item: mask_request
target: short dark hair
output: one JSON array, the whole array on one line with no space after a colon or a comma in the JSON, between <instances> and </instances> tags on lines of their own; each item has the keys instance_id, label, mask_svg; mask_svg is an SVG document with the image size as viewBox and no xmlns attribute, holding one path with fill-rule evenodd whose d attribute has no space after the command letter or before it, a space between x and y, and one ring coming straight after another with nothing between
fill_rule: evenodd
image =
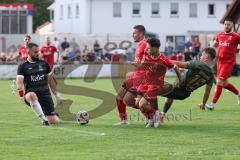
<instances>
[{"instance_id":1,"label":"short dark hair","mask_svg":"<svg viewBox=\"0 0 240 160\"><path fill-rule=\"evenodd\" d=\"M210 56L213 61L216 57L216 50L214 48L210 47L205 47L207 48L202 49L202 52L204 52Z\"/></svg>"},{"instance_id":2,"label":"short dark hair","mask_svg":"<svg viewBox=\"0 0 240 160\"><path fill-rule=\"evenodd\" d=\"M227 18L223 21L226 22L224 21L229 21L233 23L233 19L231 18Z\"/></svg>"},{"instance_id":3,"label":"short dark hair","mask_svg":"<svg viewBox=\"0 0 240 160\"><path fill-rule=\"evenodd\" d=\"M147 41L148 45L149 43L151 47L155 47L160 48L161 44L159 39L155 38L149 38Z\"/></svg>"},{"instance_id":4,"label":"short dark hair","mask_svg":"<svg viewBox=\"0 0 240 160\"><path fill-rule=\"evenodd\" d=\"M146 30L144 26L142 25L136 25L132 28L138 30L140 32L141 32L145 35L146 34Z\"/></svg>"},{"instance_id":5,"label":"short dark hair","mask_svg":"<svg viewBox=\"0 0 240 160\"><path fill-rule=\"evenodd\" d=\"M28 38L31 39L31 36L29 35L25 35L24 38Z\"/></svg>"},{"instance_id":6,"label":"short dark hair","mask_svg":"<svg viewBox=\"0 0 240 160\"><path fill-rule=\"evenodd\" d=\"M38 45L34 43L29 43L27 46L27 48L28 50L34 47L38 47Z\"/></svg>"}]
</instances>

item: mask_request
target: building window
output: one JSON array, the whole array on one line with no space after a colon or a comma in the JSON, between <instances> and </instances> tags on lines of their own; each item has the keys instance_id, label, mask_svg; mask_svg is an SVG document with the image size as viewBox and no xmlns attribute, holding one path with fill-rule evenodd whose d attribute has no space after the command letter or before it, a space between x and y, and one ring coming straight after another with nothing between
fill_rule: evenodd
<instances>
[{"instance_id":1,"label":"building window","mask_svg":"<svg viewBox=\"0 0 240 160\"><path fill-rule=\"evenodd\" d=\"M160 4L157 2L153 2L152 5L152 16L159 16L160 14L159 9L160 11Z\"/></svg>"},{"instance_id":2,"label":"building window","mask_svg":"<svg viewBox=\"0 0 240 160\"><path fill-rule=\"evenodd\" d=\"M133 3L132 8L133 6L132 12L133 16L140 16L140 14L141 4L136 2L137 3Z\"/></svg>"},{"instance_id":3,"label":"building window","mask_svg":"<svg viewBox=\"0 0 240 160\"><path fill-rule=\"evenodd\" d=\"M121 17L121 2L114 2L113 5L113 17Z\"/></svg>"},{"instance_id":4,"label":"building window","mask_svg":"<svg viewBox=\"0 0 240 160\"><path fill-rule=\"evenodd\" d=\"M197 17L197 3L190 3L189 8L189 17Z\"/></svg>"},{"instance_id":5,"label":"building window","mask_svg":"<svg viewBox=\"0 0 240 160\"><path fill-rule=\"evenodd\" d=\"M171 3L171 8L170 15L173 16L178 16L179 12L178 14L179 10L179 6L178 3Z\"/></svg>"},{"instance_id":6,"label":"building window","mask_svg":"<svg viewBox=\"0 0 240 160\"><path fill-rule=\"evenodd\" d=\"M80 5L76 4L76 18L80 17L79 16L79 6Z\"/></svg>"},{"instance_id":7,"label":"building window","mask_svg":"<svg viewBox=\"0 0 240 160\"><path fill-rule=\"evenodd\" d=\"M210 16L214 16L215 14L215 4L208 4L208 15Z\"/></svg>"},{"instance_id":8,"label":"building window","mask_svg":"<svg viewBox=\"0 0 240 160\"><path fill-rule=\"evenodd\" d=\"M0 25L1 23L0 30L0 34L26 34L27 32L27 11L25 10L4 10L0 11Z\"/></svg>"},{"instance_id":9,"label":"building window","mask_svg":"<svg viewBox=\"0 0 240 160\"><path fill-rule=\"evenodd\" d=\"M68 5L68 18L71 18L72 16L72 14L71 5Z\"/></svg>"},{"instance_id":10,"label":"building window","mask_svg":"<svg viewBox=\"0 0 240 160\"><path fill-rule=\"evenodd\" d=\"M63 19L64 14L64 10L63 5L60 5L60 19Z\"/></svg>"},{"instance_id":11,"label":"building window","mask_svg":"<svg viewBox=\"0 0 240 160\"><path fill-rule=\"evenodd\" d=\"M228 10L230 6L230 4L226 4L226 10Z\"/></svg>"},{"instance_id":12,"label":"building window","mask_svg":"<svg viewBox=\"0 0 240 160\"><path fill-rule=\"evenodd\" d=\"M14 10L10 12L10 17L11 21L10 19L11 29L11 33L13 34L17 34L18 32L18 26L17 28L18 24L18 19L17 10Z\"/></svg>"}]
</instances>

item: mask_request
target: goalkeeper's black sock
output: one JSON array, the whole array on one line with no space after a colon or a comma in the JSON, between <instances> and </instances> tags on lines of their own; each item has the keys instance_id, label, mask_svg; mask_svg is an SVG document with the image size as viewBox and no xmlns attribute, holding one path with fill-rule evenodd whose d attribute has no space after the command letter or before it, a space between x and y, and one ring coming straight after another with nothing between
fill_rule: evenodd
<instances>
[{"instance_id":1,"label":"goalkeeper's black sock","mask_svg":"<svg viewBox=\"0 0 240 160\"><path fill-rule=\"evenodd\" d=\"M165 103L163 108L163 112L166 114L169 109L170 109L171 105L172 104Z\"/></svg>"}]
</instances>

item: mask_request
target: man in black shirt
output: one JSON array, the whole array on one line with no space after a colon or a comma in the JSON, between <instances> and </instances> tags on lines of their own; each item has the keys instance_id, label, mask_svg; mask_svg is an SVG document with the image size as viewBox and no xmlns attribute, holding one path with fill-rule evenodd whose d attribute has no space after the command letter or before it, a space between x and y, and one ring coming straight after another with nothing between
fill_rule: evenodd
<instances>
[{"instance_id":1,"label":"man in black shirt","mask_svg":"<svg viewBox=\"0 0 240 160\"><path fill-rule=\"evenodd\" d=\"M39 50L38 45L37 45L33 43L29 43L27 47L27 52L28 50L29 55L28 59L18 67L17 75L16 80L17 87L19 94L21 100L25 102L28 106L32 106L31 107L38 117L42 119L44 125L55 124L59 122L59 118L55 115L54 110L54 105L48 85L48 75L51 71L50 67L47 62L43 61L44 60L39 60ZM24 87L25 91L22 90L24 84Z\"/></svg>"}]
</instances>

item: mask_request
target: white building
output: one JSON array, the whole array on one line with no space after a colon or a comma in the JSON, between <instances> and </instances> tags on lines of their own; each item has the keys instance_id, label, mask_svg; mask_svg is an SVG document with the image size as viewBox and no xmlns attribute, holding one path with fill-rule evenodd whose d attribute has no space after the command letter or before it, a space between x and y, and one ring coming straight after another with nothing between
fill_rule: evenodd
<instances>
[{"instance_id":1,"label":"white building","mask_svg":"<svg viewBox=\"0 0 240 160\"><path fill-rule=\"evenodd\" d=\"M167 38L169 38L176 42L181 42L185 41L186 35L212 34L223 30L223 26L219 22L232 0L55 0L54 11L54 25L55 33L90 34L108 34L117 35L121 34L123 35L130 34L134 25L139 24L143 24L148 31L159 34L161 41L165 42Z\"/></svg>"}]
</instances>

